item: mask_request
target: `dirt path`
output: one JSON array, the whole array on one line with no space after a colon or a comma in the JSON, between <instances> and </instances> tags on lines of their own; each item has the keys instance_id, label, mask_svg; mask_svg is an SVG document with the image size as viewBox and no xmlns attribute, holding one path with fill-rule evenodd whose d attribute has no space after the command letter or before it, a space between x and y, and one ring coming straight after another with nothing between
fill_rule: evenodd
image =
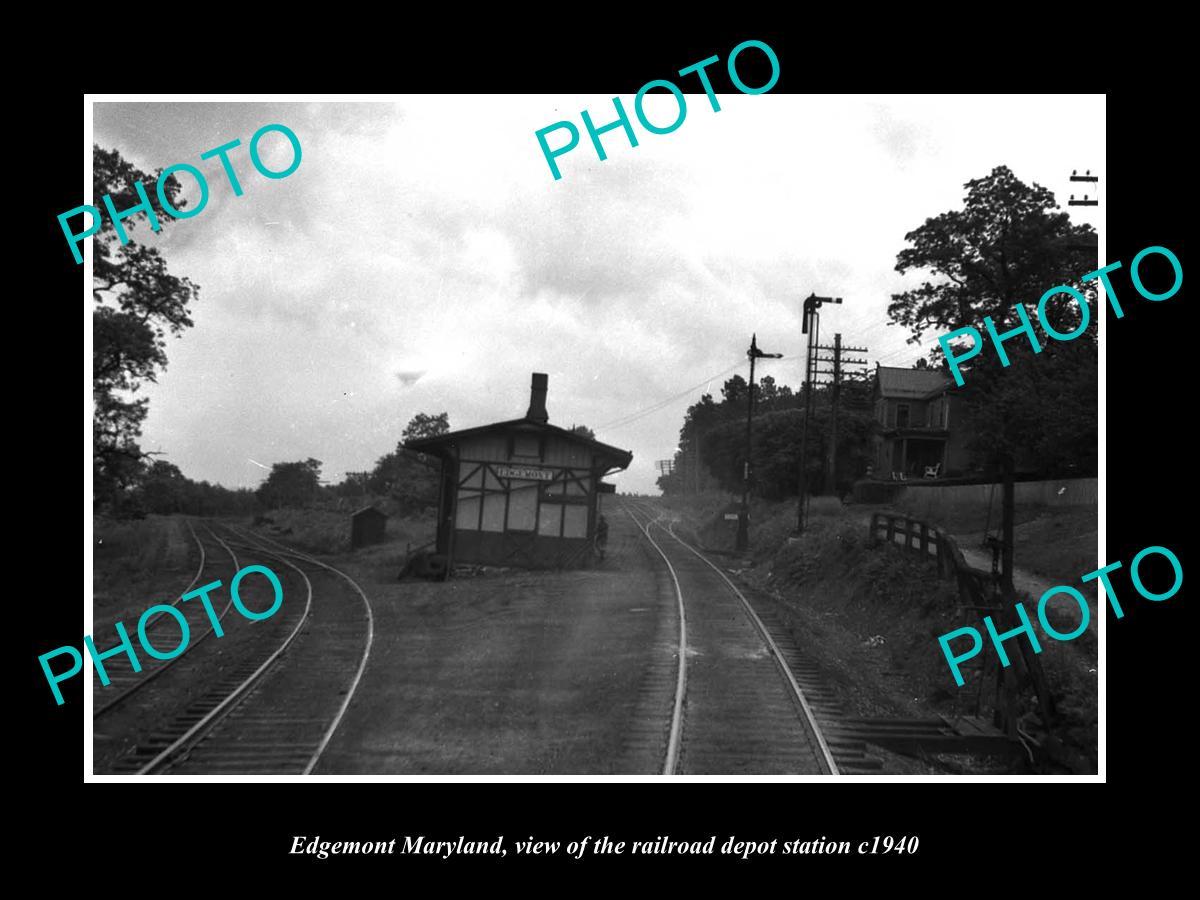
<instances>
[{"instance_id":1,"label":"dirt path","mask_svg":"<svg viewBox=\"0 0 1200 900\"><path fill-rule=\"evenodd\" d=\"M1032 619L1036 613L1037 604L1046 591L1057 585L1053 582L1019 567L1014 567L1013 580L1017 595L1017 600L1022 602ZM1078 627L1082 613L1077 603L1066 593L1049 601L1047 617L1056 630L1069 634ZM990 552L972 548L969 536L954 536L968 564L990 572L992 563ZM1088 603L1089 617L1087 633L1093 636L1097 636L1097 621L1096 590L1094 586L1077 583L1070 585L1081 592Z\"/></svg>"}]
</instances>

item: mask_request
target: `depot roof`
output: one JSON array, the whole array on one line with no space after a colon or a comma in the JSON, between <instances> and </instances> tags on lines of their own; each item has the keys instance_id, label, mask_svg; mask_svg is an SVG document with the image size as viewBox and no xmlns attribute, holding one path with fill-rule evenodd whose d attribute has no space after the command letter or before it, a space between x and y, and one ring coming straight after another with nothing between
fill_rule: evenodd
<instances>
[{"instance_id":1,"label":"depot roof","mask_svg":"<svg viewBox=\"0 0 1200 900\"><path fill-rule=\"evenodd\" d=\"M598 456L611 460L611 465L625 468L632 462L632 453L563 428L527 418L521 418L450 432L436 436L408 441L403 445L406 449L440 456L445 455L450 447L467 439L507 431L520 431L546 434L587 447Z\"/></svg>"}]
</instances>

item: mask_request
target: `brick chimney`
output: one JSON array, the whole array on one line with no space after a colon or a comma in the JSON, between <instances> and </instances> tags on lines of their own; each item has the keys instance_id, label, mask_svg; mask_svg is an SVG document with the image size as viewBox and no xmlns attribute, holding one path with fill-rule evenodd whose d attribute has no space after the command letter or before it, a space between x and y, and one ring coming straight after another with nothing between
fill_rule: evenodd
<instances>
[{"instance_id":1,"label":"brick chimney","mask_svg":"<svg viewBox=\"0 0 1200 900\"><path fill-rule=\"evenodd\" d=\"M546 400L548 381L548 375L543 373L532 373L532 379L530 404L525 418L530 421L542 423L548 423L548 414L546 408Z\"/></svg>"}]
</instances>

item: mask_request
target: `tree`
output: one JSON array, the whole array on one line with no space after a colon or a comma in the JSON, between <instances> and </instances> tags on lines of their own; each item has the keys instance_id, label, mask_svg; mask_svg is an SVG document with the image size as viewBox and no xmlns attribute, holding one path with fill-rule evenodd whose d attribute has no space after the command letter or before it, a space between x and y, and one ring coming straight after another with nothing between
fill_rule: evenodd
<instances>
[{"instance_id":1,"label":"tree","mask_svg":"<svg viewBox=\"0 0 1200 900\"><path fill-rule=\"evenodd\" d=\"M362 498L368 494L371 474L370 472L346 472L343 482L334 486L334 493L339 496L353 498Z\"/></svg>"},{"instance_id":2,"label":"tree","mask_svg":"<svg viewBox=\"0 0 1200 900\"><path fill-rule=\"evenodd\" d=\"M861 402L857 395L867 392L865 386L845 382L838 421L838 463L839 485L826 485L825 459L828 455L831 430L830 390L823 386L815 392L811 430L806 450L806 483L818 491L843 491L864 472L870 461L874 417L869 403ZM804 426L804 416L800 409L791 408L757 414L753 423L751 471L751 488L754 495L771 499L780 499L798 494L801 437ZM707 468L722 488L735 493L741 489L746 446L744 422L728 421L703 434L701 446Z\"/></svg>"},{"instance_id":3,"label":"tree","mask_svg":"<svg viewBox=\"0 0 1200 900\"><path fill-rule=\"evenodd\" d=\"M448 412L443 412L433 416L423 413L418 413L411 419L402 432L402 442L406 442L419 439L438 436L449 432Z\"/></svg>"},{"instance_id":4,"label":"tree","mask_svg":"<svg viewBox=\"0 0 1200 900\"><path fill-rule=\"evenodd\" d=\"M366 473L348 473L347 478L335 491L344 495L363 496L369 493L381 497L389 497L404 509L417 510L437 503L437 459L429 455L407 450L403 445L409 441L446 434L450 429L447 411L435 415L417 413L402 430L402 438L394 451L379 458L371 471Z\"/></svg>"},{"instance_id":5,"label":"tree","mask_svg":"<svg viewBox=\"0 0 1200 900\"><path fill-rule=\"evenodd\" d=\"M715 403L711 394L702 394L701 400L687 408L675 457L675 465L673 473L660 475L656 482L665 495L707 488L709 479L708 466L704 465L699 451L701 439L721 418L721 406ZM694 470L699 461L700 473Z\"/></svg>"},{"instance_id":6,"label":"tree","mask_svg":"<svg viewBox=\"0 0 1200 900\"><path fill-rule=\"evenodd\" d=\"M761 379L756 387L755 407L757 411L763 412L780 410L797 407L797 399L788 385L777 385L773 376L765 375Z\"/></svg>"},{"instance_id":7,"label":"tree","mask_svg":"<svg viewBox=\"0 0 1200 900\"><path fill-rule=\"evenodd\" d=\"M748 393L748 383L740 374L736 374L725 382L722 387L723 405L729 405L735 408L739 404L744 404Z\"/></svg>"},{"instance_id":8,"label":"tree","mask_svg":"<svg viewBox=\"0 0 1200 900\"><path fill-rule=\"evenodd\" d=\"M166 337L192 325L187 306L197 297L198 289L190 280L171 275L158 250L132 240L122 247L112 221L105 217L102 228L93 236L94 257L93 368L94 419L93 428L94 498L99 502L112 501L142 474L146 458L137 443L147 411L147 400L129 398L167 364ZM146 188L158 220L164 228L174 220L161 206L155 184L162 170L149 175L124 160L117 151L94 147L94 196L111 195L115 209L126 210L140 203L134 184L140 181ZM180 183L172 175L162 185L164 195L175 209L185 209ZM143 226L132 216L121 223L131 235Z\"/></svg>"},{"instance_id":9,"label":"tree","mask_svg":"<svg viewBox=\"0 0 1200 900\"><path fill-rule=\"evenodd\" d=\"M1073 225L1047 189L1022 182L1003 165L984 178L967 182L963 209L941 213L904 237L911 245L898 253L896 271L926 270L938 279L892 297L888 318L910 329L914 342L930 329L947 332L969 325L983 331L982 318L990 315L999 334L1020 324L1016 304L1036 305L1046 290L1065 284L1083 293L1092 325L1070 343L1052 340L1029 312L1041 351L1035 354L1027 337L1019 334L1003 344L1011 365L1002 367L991 343L979 355L961 365L965 386L957 388L968 402L975 436L972 444L977 460L991 467L1023 458L1044 472L1094 470L1096 457L1097 298L1094 282L1085 284L1079 277L1095 268L1095 232L1088 225ZM1059 333L1072 332L1084 315L1074 300L1060 293L1046 305L1045 316ZM945 361L939 347L932 356Z\"/></svg>"},{"instance_id":10,"label":"tree","mask_svg":"<svg viewBox=\"0 0 1200 900\"><path fill-rule=\"evenodd\" d=\"M595 434L593 430L584 425L573 425L570 431L592 440L595 440Z\"/></svg>"},{"instance_id":11,"label":"tree","mask_svg":"<svg viewBox=\"0 0 1200 900\"><path fill-rule=\"evenodd\" d=\"M1015 305L1019 302L1036 302L1048 288L1058 285L1079 285L1079 276L1093 269L1095 260L1095 231L1088 225L1073 225L1046 188L1022 183L1008 167L999 166L986 178L969 181L963 209L944 212L904 236L912 245L898 253L896 270L901 273L923 269L940 279L893 296L887 312L891 320L910 329L918 341L929 328L952 329L979 323L984 316L992 316L998 331L1016 322ZM1070 301L1056 303L1055 313L1069 316Z\"/></svg>"},{"instance_id":12,"label":"tree","mask_svg":"<svg viewBox=\"0 0 1200 900\"><path fill-rule=\"evenodd\" d=\"M316 499L320 491L320 475L321 461L311 458L301 462L275 463L265 481L257 491L258 500L269 509L285 506L303 507Z\"/></svg>"},{"instance_id":13,"label":"tree","mask_svg":"<svg viewBox=\"0 0 1200 900\"><path fill-rule=\"evenodd\" d=\"M741 491L746 448L746 381L737 375L726 382L720 405L708 393L686 411L673 474L660 476L656 481L665 494L685 493L714 484L735 494ZM799 450L803 424L798 394L768 375L756 387L756 412L753 422L752 492L757 496L776 499L796 495L798 488ZM829 388L819 386L814 393L813 431L808 442L806 468L810 485L842 489L864 472L870 461L873 408L867 384L846 380L843 387L839 424L838 457L839 486L824 486L824 467L831 424ZM699 479L694 467L699 460L702 471Z\"/></svg>"},{"instance_id":14,"label":"tree","mask_svg":"<svg viewBox=\"0 0 1200 900\"><path fill-rule=\"evenodd\" d=\"M164 460L156 460L150 464L144 475L140 480L139 489L144 508L151 512L162 514L171 514L185 511L188 481L178 467Z\"/></svg>"}]
</instances>

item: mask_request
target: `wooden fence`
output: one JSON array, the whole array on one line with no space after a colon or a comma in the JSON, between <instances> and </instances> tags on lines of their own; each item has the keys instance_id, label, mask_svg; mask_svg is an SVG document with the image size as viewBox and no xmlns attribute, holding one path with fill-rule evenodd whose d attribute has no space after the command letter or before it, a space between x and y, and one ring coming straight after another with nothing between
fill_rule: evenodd
<instances>
[{"instance_id":1,"label":"wooden fence","mask_svg":"<svg viewBox=\"0 0 1200 900\"><path fill-rule=\"evenodd\" d=\"M918 553L926 557L935 556L939 577L954 577L965 605L983 609L993 581L993 574L968 564L954 539L936 527L902 514L876 512L872 514L869 538L873 545L882 540Z\"/></svg>"},{"instance_id":2,"label":"wooden fence","mask_svg":"<svg viewBox=\"0 0 1200 900\"><path fill-rule=\"evenodd\" d=\"M939 577L953 577L957 584L961 611L970 610L986 615L1006 630L1016 625L1014 597L1003 600L997 595L998 578L995 574L969 565L954 539L936 527L903 514L874 512L871 519L869 538L873 546L883 540L925 557L936 556ZM1019 720L1017 698L1019 678L1009 676L996 659L996 725L1014 738L1017 734ZM1054 717L1054 704L1040 661L1025 642L1018 641L1027 678L1037 698L1043 723L1049 737ZM975 701L975 715L979 713L991 644L985 640L983 652L977 657L981 669Z\"/></svg>"}]
</instances>

